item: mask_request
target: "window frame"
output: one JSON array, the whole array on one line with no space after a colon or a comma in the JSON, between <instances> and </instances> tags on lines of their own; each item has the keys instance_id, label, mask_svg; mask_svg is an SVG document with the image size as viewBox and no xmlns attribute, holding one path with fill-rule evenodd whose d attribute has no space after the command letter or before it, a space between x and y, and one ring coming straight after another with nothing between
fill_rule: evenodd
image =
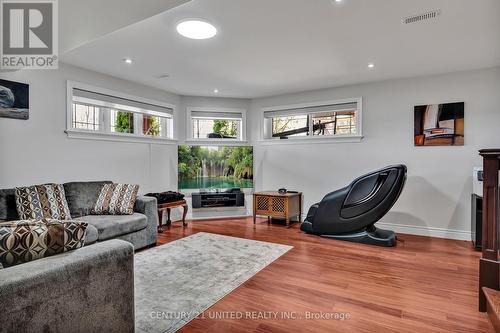
<instances>
[{"instance_id":1,"label":"window frame","mask_svg":"<svg viewBox=\"0 0 500 333\"><path fill-rule=\"evenodd\" d=\"M247 142L246 133L247 122L246 121L246 109L232 108L220 108L198 107L186 107L186 143L201 144L211 144L216 143L222 145L236 145ZM228 113L242 114L241 115L240 137L236 139L212 138L195 138L192 125L193 118L192 114L193 112ZM212 118L215 120L218 118Z\"/></svg>"},{"instance_id":2,"label":"window frame","mask_svg":"<svg viewBox=\"0 0 500 333\"><path fill-rule=\"evenodd\" d=\"M85 131L98 132L102 130L102 120L103 116L102 115L102 111L100 107L86 103L80 102L76 103L77 104L81 106L88 107L93 107L94 109L98 108L98 123L93 125L95 126L96 124L99 129L97 130L91 130L83 128L78 128L73 126L77 123L78 123L75 119L73 115L77 111L75 107L75 103L71 103L71 128L73 129Z\"/></svg>"},{"instance_id":3,"label":"window frame","mask_svg":"<svg viewBox=\"0 0 500 333\"><path fill-rule=\"evenodd\" d=\"M362 97L344 99L323 101L271 107L266 107L261 109L261 137L260 141L265 144L286 144L309 143L323 143L346 142L360 142L363 138L363 110ZM308 108L319 107L329 105L347 104L348 103L357 103L357 108L355 112L356 116L356 134L315 135L301 136L291 136L286 139L281 139L277 137L272 137L272 118L265 118L265 112L277 112L281 111L285 112L292 109ZM302 114L312 117L315 114L319 114L322 112L306 112ZM310 127L313 125L310 121ZM337 110L340 112L343 110Z\"/></svg>"},{"instance_id":4,"label":"window frame","mask_svg":"<svg viewBox=\"0 0 500 333\"><path fill-rule=\"evenodd\" d=\"M176 133L174 130L174 124L176 112L176 106L171 104L128 94L79 82L67 80L66 127L65 132L69 138L114 141L136 142L166 144L177 144ZM74 97L73 93L74 89L80 89L99 94L107 95L118 98L130 100L135 102L149 104L170 109L172 110L172 114L165 114L165 116L155 115L161 118L162 126L162 136L154 136L144 135L142 129L142 116L151 114L144 112L135 112L108 107L102 107L98 106L100 110L99 121L99 130L78 129L73 127L73 109ZM134 124L134 133L120 133L111 131L111 110L129 112L133 114ZM87 103L79 103L84 104L90 105ZM170 118L170 122L166 121Z\"/></svg>"}]
</instances>

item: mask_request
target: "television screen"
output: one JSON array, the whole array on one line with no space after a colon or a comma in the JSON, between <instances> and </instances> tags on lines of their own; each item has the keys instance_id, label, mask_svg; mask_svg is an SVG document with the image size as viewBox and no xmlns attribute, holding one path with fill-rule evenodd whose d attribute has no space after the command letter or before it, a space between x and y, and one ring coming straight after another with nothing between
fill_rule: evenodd
<instances>
[{"instance_id":1,"label":"television screen","mask_svg":"<svg viewBox=\"0 0 500 333\"><path fill-rule=\"evenodd\" d=\"M253 146L196 146L180 145L178 148L178 185L179 189L217 189L240 188L253 188Z\"/></svg>"}]
</instances>

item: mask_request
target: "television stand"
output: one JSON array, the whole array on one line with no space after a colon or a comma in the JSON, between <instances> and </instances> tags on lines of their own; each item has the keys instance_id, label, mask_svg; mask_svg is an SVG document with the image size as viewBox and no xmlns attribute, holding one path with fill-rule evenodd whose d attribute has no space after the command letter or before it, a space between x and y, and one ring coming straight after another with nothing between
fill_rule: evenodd
<instances>
[{"instance_id":1,"label":"television stand","mask_svg":"<svg viewBox=\"0 0 500 333\"><path fill-rule=\"evenodd\" d=\"M235 191L234 190L230 192L201 192L192 194L192 206L194 209L199 208L228 207L244 207L245 205L244 194L241 190Z\"/></svg>"}]
</instances>

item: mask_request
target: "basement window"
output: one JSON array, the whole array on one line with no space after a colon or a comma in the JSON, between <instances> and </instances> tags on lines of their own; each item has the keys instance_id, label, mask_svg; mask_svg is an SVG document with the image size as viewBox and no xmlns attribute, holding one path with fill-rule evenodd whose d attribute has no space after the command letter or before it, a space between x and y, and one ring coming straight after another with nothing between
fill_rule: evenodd
<instances>
[{"instance_id":1,"label":"basement window","mask_svg":"<svg viewBox=\"0 0 500 333\"><path fill-rule=\"evenodd\" d=\"M163 135L164 128L167 127L164 121L166 119L160 116L147 115L143 115L142 122L142 134L146 136L159 137Z\"/></svg>"},{"instance_id":2,"label":"basement window","mask_svg":"<svg viewBox=\"0 0 500 333\"><path fill-rule=\"evenodd\" d=\"M224 142L241 141L245 141L245 121L246 117L245 110L237 109L219 109L197 108L187 108L187 114L188 118L187 135L188 141L219 141Z\"/></svg>"},{"instance_id":3,"label":"basement window","mask_svg":"<svg viewBox=\"0 0 500 333\"><path fill-rule=\"evenodd\" d=\"M164 103L148 100L74 82L68 82L68 110L72 110L67 114L68 119L67 132L69 137L110 140L115 141L151 141L155 142L173 140L173 119L174 107Z\"/></svg>"},{"instance_id":4,"label":"basement window","mask_svg":"<svg viewBox=\"0 0 500 333\"><path fill-rule=\"evenodd\" d=\"M120 133L133 134L135 133L134 128L135 117L134 113L130 112L115 110L110 108L111 119L110 124L111 128L111 132L116 133Z\"/></svg>"},{"instance_id":5,"label":"basement window","mask_svg":"<svg viewBox=\"0 0 500 333\"><path fill-rule=\"evenodd\" d=\"M73 111L72 118L72 127L76 129L88 130L93 131L99 131L101 125L100 108L96 106L75 102L72 106Z\"/></svg>"},{"instance_id":6,"label":"basement window","mask_svg":"<svg viewBox=\"0 0 500 333\"><path fill-rule=\"evenodd\" d=\"M284 107L268 108L263 110L264 120L264 140L270 141L275 140L292 139L290 140L311 139L362 138L362 132L361 116L362 108L362 98L357 98L348 100L323 102L318 103L295 105Z\"/></svg>"}]
</instances>

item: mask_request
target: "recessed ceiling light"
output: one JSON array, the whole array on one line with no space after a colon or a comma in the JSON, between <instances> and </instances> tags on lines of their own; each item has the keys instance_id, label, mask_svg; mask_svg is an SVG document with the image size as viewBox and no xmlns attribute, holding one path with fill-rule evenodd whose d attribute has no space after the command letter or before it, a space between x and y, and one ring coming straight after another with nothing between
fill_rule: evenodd
<instances>
[{"instance_id":1,"label":"recessed ceiling light","mask_svg":"<svg viewBox=\"0 0 500 333\"><path fill-rule=\"evenodd\" d=\"M335 2L339 3L343 1L344 0L335 0Z\"/></svg>"},{"instance_id":2,"label":"recessed ceiling light","mask_svg":"<svg viewBox=\"0 0 500 333\"><path fill-rule=\"evenodd\" d=\"M177 26L177 32L181 35L188 38L193 39L208 39L214 37L217 33L217 29L211 24L207 22L199 20L187 20L180 22Z\"/></svg>"},{"instance_id":3,"label":"recessed ceiling light","mask_svg":"<svg viewBox=\"0 0 500 333\"><path fill-rule=\"evenodd\" d=\"M369 65L368 63L368 68L373 69L375 66L375 64L371 63Z\"/></svg>"},{"instance_id":4,"label":"recessed ceiling light","mask_svg":"<svg viewBox=\"0 0 500 333\"><path fill-rule=\"evenodd\" d=\"M133 63L133 59L129 58L124 58L123 61L128 64L132 64Z\"/></svg>"},{"instance_id":5,"label":"recessed ceiling light","mask_svg":"<svg viewBox=\"0 0 500 333\"><path fill-rule=\"evenodd\" d=\"M214 89L213 92L217 94L219 91L218 89Z\"/></svg>"}]
</instances>

